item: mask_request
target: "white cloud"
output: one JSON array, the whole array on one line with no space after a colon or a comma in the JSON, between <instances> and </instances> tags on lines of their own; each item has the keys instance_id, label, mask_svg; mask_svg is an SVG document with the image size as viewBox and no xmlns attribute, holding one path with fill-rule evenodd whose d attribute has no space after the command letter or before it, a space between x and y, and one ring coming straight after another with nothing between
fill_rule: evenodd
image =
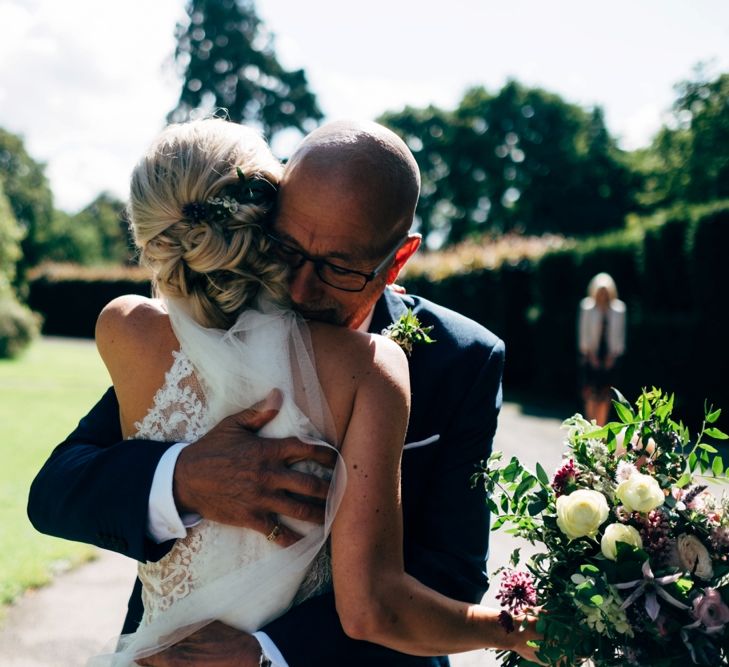
<instances>
[{"instance_id":1,"label":"white cloud","mask_svg":"<svg viewBox=\"0 0 729 667\"><path fill-rule=\"evenodd\" d=\"M86 204L101 190L108 189L125 197L129 172L138 156L164 123L164 115L174 104L179 88L173 77L163 71L162 64L174 48L173 32L175 22L182 14L178 0L167 0L149 3L136 0L125 3L104 3L82 0L72 3L39 0L34 3L6 2L0 5L0 24L7 39L0 40L0 125L25 137L27 149L35 158L48 163L48 171L58 207L74 210Z\"/></svg>"}]
</instances>

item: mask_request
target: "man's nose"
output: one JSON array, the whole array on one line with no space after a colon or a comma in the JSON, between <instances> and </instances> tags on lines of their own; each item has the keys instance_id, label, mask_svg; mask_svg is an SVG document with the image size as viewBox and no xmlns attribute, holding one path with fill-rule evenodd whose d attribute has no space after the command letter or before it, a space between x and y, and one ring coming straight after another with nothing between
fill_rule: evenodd
<instances>
[{"instance_id":1,"label":"man's nose","mask_svg":"<svg viewBox=\"0 0 729 667\"><path fill-rule=\"evenodd\" d=\"M291 298L294 303L303 304L308 301L320 291L320 286L321 282L317 274L313 263L309 261L305 261L300 267L291 270L291 274L289 289Z\"/></svg>"}]
</instances>

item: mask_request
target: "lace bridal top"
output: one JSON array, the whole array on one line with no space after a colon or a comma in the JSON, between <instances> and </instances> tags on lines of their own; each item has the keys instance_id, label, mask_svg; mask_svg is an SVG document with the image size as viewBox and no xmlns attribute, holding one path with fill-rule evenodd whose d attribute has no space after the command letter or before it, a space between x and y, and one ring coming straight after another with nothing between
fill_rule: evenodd
<instances>
[{"instance_id":1,"label":"lace bridal top","mask_svg":"<svg viewBox=\"0 0 729 667\"><path fill-rule=\"evenodd\" d=\"M174 643L214 619L240 629L252 632L283 613L290 606L324 590L331 585L331 571L326 540L343 488L343 465L336 463L324 527L288 519L279 519L305 536L290 548L281 548L256 531L203 520L189 530L160 561L139 563L138 576L142 583L143 619L136 633L122 637L116 652L91 659L89 665L122 667ZM322 438L327 434L331 442L333 430L316 373L306 325L294 314L263 302L258 308L245 311L229 331L202 328L187 313L182 302L165 302L181 349L173 353L173 362L145 418L136 424L135 439L194 442L222 419L262 399L275 387L283 391L284 399L279 415L260 431L266 437L294 437L327 447ZM301 462L296 468L329 477L332 473L314 462Z\"/></svg>"}]
</instances>

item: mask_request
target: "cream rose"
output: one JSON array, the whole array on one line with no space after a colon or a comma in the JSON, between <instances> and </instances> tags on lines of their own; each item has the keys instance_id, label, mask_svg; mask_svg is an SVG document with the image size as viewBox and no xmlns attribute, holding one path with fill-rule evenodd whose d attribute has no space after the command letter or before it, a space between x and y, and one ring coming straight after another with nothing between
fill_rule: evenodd
<instances>
[{"instance_id":1,"label":"cream rose","mask_svg":"<svg viewBox=\"0 0 729 667\"><path fill-rule=\"evenodd\" d=\"M622 542L640 548L643 546L642 539L639 533L634 527L618 523L614 523L607 526L601 540L601 550L604 556L613 561L617 559L617 542Z\"/></svg>"},{"instance_id":2,"label":"cream rose","mask_svg":"<svg viewBox=\"0 0 729 667\"><path fill-rule=\"evenodd\" d=\"M557 524L561 531L571 539L587 536L594 537L599 527L607 518L609 514L609 508L606 498L602 493L592 490L580 489L570 494L558 497L556 502L557 516Z\"/></svg>"},{"instance_id":3,"label":"cream rose","mask_svg":"<svg viewBox=\"0 0 729 667\"><path fill-rule=\"evenodd\" d=\"M657 481L650 475L634 472L630 477L618 485L615 492L616 496L628 511L648 512L660 506L664 503L665 497Z\"/></svg>"},{"instance_id":4,"label":"cream rose","mask_svg":"<svg viewBox=\"0 0 729 667\"><path fill-rule=\"evenodd\" d=\"M679 564L685 570L693 573L698 577L705 580L709 580L713 575L713 568L711 559L707 549L703 544L696 536L688 534L683 534L677 537L677 549Z\"/></svg>"}]
</instances>

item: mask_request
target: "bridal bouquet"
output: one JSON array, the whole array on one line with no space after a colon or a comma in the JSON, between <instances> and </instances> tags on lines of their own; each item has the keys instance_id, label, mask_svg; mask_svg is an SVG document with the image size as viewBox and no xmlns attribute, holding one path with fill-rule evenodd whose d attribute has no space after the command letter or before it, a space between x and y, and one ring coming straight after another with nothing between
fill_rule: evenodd
<instances>
[{"instance_id":1,"label":"bridal bouquet","mask_svg":"<svg viewBox=\"0 0 729 667\"><path fill-rule=\"evenodd\" d=\"M729 437L714 425L722 411L707 409L700 433L693 438L683 424L672 419L674 397L655 389L643 393L633 406L620 394L614 403L620 421L601 428L577 415L563 423L568 431L564 461L551 478L538 463L534 472L525 469L515 457L506 463L496 451L476 477L486 485L494 530L504 527L538 547L521 570L519 549L511 555L511 568L503 568L500 594L502 624L513 627L513 615L539 607L539 629L545 635L538 654L549 665L577 665L589 659L597 667L625 665L664 667L695 664L714 667L729 664L729 501L709 491L708 483L727 482L723 461L712 443ZM522 659L514 653L500 653L504 667L519 665Z\"/></svg>"}]
</instances>

